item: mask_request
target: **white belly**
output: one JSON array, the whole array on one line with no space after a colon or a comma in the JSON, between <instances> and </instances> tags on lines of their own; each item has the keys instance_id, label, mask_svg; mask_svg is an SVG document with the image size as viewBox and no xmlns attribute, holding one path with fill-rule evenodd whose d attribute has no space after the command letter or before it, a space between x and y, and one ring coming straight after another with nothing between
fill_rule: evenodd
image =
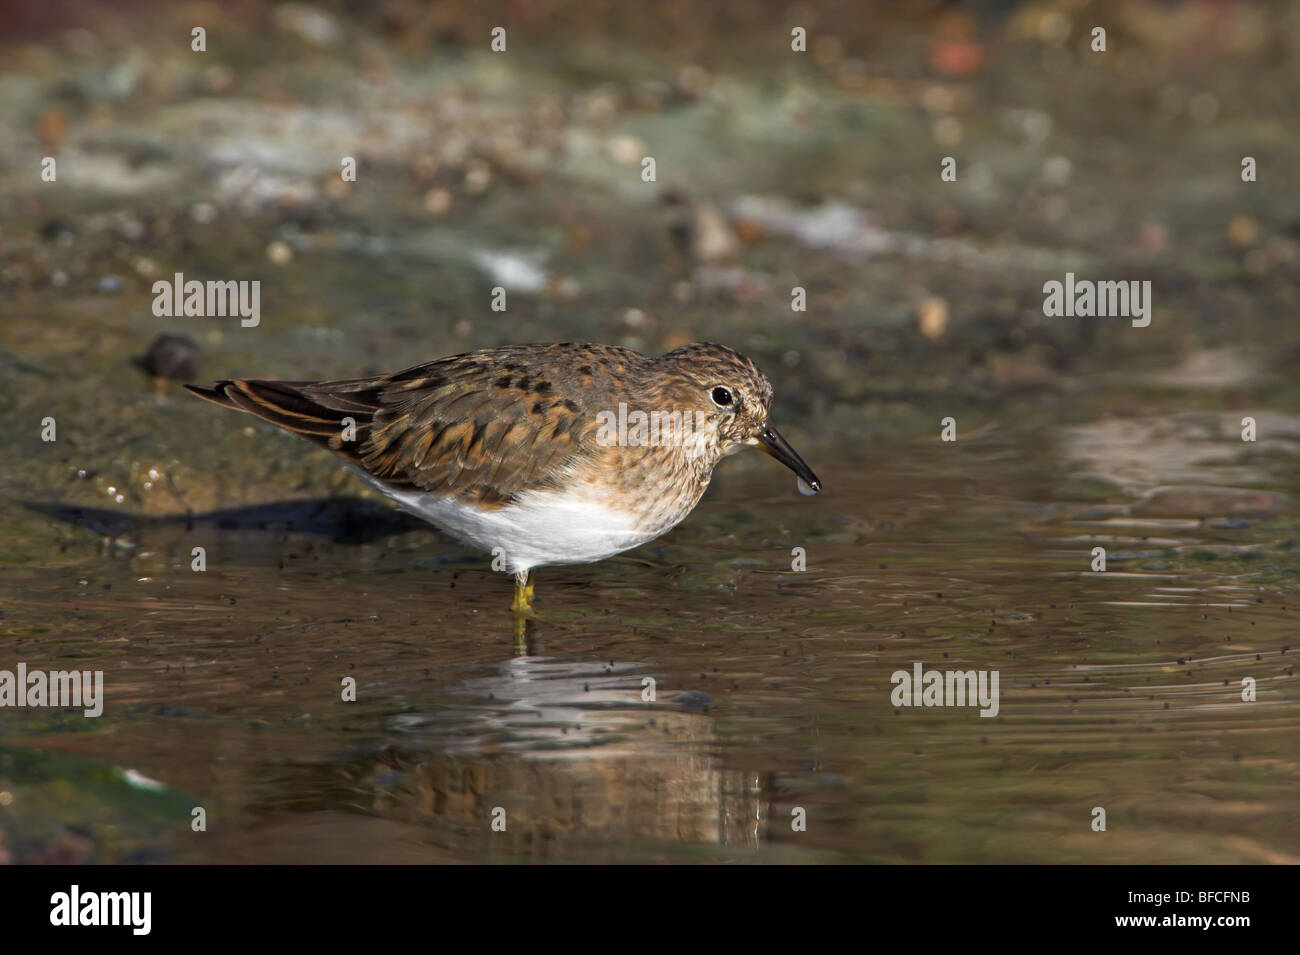
<instances>
[{"instance_id":1,"label":"white belly","mask_svg":"<svg viewBox=\"0 0 1300 955\"><path fill-rule=\"evenodd\" d=\"M503 559L505 568L518 575L538 566L594 562L644 544L668 530L664 527L652 532L637 530L634 514L609 507L589 484L556 491L525 491L519 503L495 509L474 509L453 499L428 493L389 490L359 470L358 474L405 509L460 540Z\"/></svg>"}]
</instances>

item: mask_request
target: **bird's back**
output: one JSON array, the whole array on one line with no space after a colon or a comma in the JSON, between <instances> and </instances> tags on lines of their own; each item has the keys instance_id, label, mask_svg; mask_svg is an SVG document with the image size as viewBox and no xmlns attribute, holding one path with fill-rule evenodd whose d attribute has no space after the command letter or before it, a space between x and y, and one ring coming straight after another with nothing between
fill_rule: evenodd
<instances>
[{"instance_id":1,"label":"bird's back","mask_svg":"<svg viewBox=\"0 0 1300 955\"><path fill-rule=\"evenodd\" d=\"M386 376L322 381L225 380L208 389L189 386L196 394L223 405L244 410L344 456L361 471L397 490L436 493L481 508L506 506L527 491L553 489L567 470L608 453L597 441L599 412L617 407L629 384L651 360L630 349L594 343L559 343L486 349L431 361Z\"/></svg>"}]
</instances>

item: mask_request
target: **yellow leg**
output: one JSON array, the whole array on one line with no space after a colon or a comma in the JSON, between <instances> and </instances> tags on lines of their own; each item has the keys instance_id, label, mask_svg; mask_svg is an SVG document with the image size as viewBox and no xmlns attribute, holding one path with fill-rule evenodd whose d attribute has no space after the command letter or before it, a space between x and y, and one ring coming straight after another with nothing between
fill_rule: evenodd
<instances>
[{"instance_id":1,"label":"yellow leg","mask_svg":"<svg viewBox=\"0 0 1300 955\"><path fill-rule=\"evenodd\" d=\"M533 615L532 600L534 591L535 571L529 571L526 576L516 575L514 597L512 604L513 628L516 655L529 655L530 651L528 646L533 634Z\"/></svg>"},{"instance_id":2,"label":"yellow leg","mask_svg":"<svg viewBox=\"0 0 1300 955\"><path fill-rule=\"evenodd\" d=\"M535 571L529 571L526 576L516 575L515 580L514 598L512 604L512 612L516 615L530 616L533 612L532 607L532 600L534 591Z\"/></svg>"}]
</instances>

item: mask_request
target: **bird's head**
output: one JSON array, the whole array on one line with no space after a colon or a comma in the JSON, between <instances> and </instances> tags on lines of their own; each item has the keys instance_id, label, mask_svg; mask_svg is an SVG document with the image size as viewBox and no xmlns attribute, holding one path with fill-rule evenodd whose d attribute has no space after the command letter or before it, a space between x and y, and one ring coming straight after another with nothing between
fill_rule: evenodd
<instances>
[{"instance_id":1,"label":"bird's head","mask_svg":"<svg viewBox=\"0 0 1300 955\"><path fill-rule=\"evenodd\" d=\"M724 345L696 342L679 347L656 360L656 365L672 372L665 387L664 403L692 412L702 446L699 450L715 460L750 446L757 446L792 470L800 480L800 490L812 495L821 490L821 483L815 474L771 424L770 413L773 392L770 382L749 358Z\"/></svg>"}]
</instances>

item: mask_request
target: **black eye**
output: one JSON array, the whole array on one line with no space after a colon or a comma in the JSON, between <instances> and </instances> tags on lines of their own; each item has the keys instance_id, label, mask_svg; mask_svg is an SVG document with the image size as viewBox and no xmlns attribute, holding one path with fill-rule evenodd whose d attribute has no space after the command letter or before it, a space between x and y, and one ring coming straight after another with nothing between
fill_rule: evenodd
<instances>
[{"instance_id":1,"label":"black eye","mask_svg":"<svg viewBox=\"0 0 1300 955\"><path fill-rule=\"evenodd\" d=\"M723 386L716 386L711 393L711 397L714 403L721 407L728 407L732 405L733 401L733 396L730 390Z\"/></svg>"}]
</instances>

